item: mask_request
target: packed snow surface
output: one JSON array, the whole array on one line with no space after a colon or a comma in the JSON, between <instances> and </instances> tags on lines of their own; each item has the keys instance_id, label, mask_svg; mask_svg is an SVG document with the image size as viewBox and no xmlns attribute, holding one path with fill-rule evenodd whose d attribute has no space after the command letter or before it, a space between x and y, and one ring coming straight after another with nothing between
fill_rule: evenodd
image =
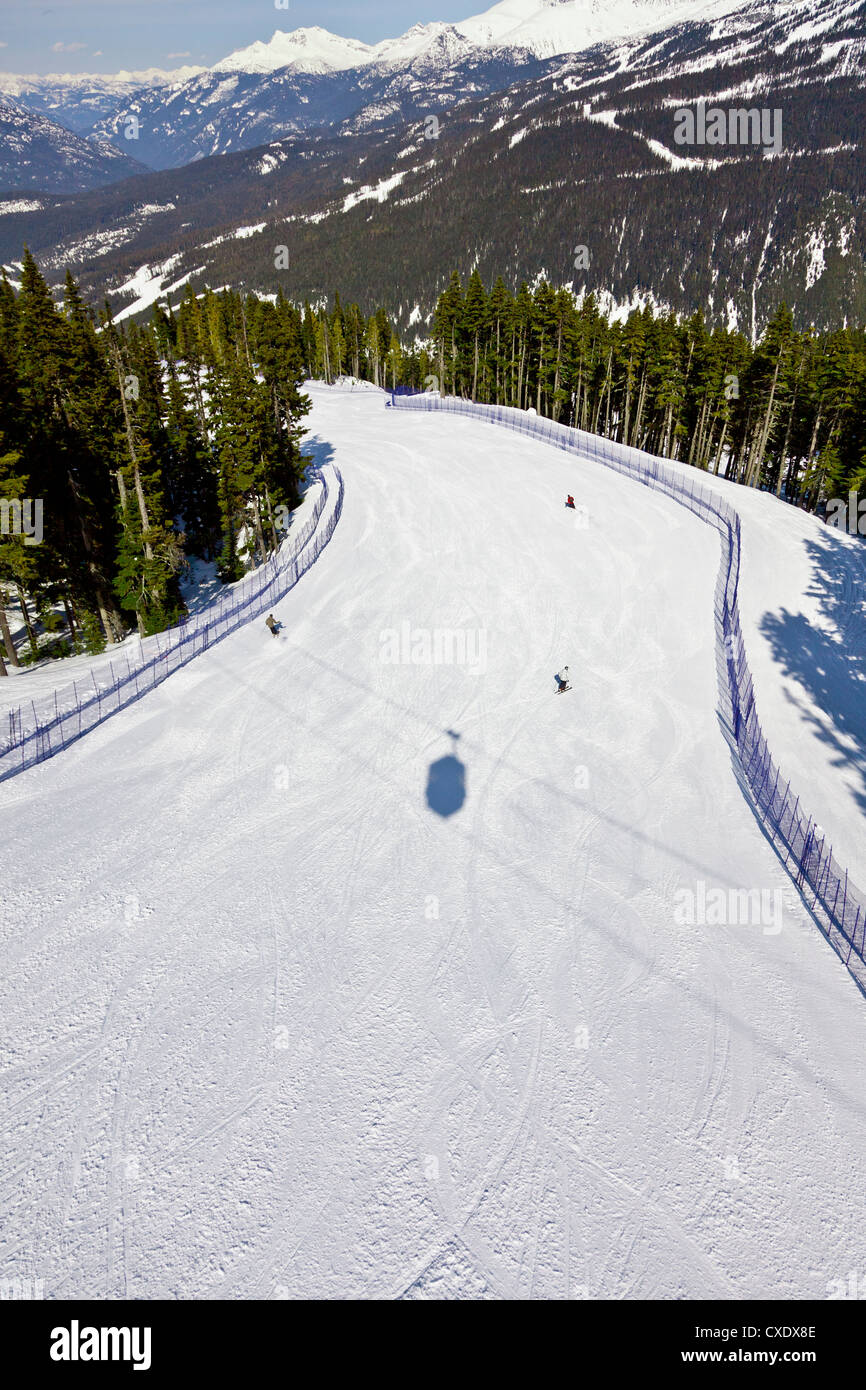
<instances>
[{"instance_id":1,"label":"packed snow surface","mask_svg":"<svg viewBox=\"0 0 866 1390\"><path fill-rule=\"evenodd\" d=\"M6 907L0 935L4 1164L0 1277L43 1277L47 1297L224 1298L298 1297L825 1298L829 1282L866 1267L862 1156L866 1142L866 1008L862 994L807 915L740 793L718 722L713 608L719 537L675 503L591 463L476 421L385 410L377 392L315 388L311 423L319 458L333 456L347 480L344 515L326 552L275 612L285 629L275 641L261 622L237 633L66 753L0 786ZM712 889L779 890L784 907L764 924L685 922L676 904ZM574 689L558 697L552 677L568 662ZM773 695L770 657L759 681Z\"/></svg>"}]
</instances>

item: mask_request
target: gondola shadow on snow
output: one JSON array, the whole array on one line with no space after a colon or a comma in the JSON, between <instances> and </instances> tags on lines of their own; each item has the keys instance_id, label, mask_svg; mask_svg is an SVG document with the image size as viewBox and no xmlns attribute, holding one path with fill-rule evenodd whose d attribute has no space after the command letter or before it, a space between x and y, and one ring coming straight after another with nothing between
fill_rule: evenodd
<instances>
[{"instance_id":1,"label":"gondola shadow on snow","mask_svg":"<svg viewBox=\"0 0 866 1390\"><path fill-rule=\"evenodd\" d=\"M466 799L466 768L456 755L457 743L460 735L450 730L445 731L452 741L452 751L429 765L426 792L427 806L443 819L452 816L462 808Z\"/></svg>"}]
</instances>

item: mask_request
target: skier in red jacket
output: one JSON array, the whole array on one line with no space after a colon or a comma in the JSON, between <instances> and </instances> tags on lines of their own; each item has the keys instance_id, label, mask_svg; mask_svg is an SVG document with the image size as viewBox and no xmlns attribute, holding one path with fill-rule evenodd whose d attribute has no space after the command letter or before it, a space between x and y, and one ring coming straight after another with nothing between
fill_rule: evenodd
<instances>
[{"instance_id":1,"label":"skier in red jacket","mask_svg":"<svg viewBox=\"0 0 866 1390\"><path fill-rule=\"evenodd\" d=\"M575 509L575 504L573 496L569 495L568 494L566 504L565 504L567 508Z\"/></svg>"}]
</instances>

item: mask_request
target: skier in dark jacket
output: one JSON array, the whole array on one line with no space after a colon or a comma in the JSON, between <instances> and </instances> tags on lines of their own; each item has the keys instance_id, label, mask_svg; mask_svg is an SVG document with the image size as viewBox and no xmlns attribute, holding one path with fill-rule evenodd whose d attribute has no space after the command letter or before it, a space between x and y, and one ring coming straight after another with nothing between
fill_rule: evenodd
<instances>
[{"instance_id":1,"label":"skier in dark jacket","mask_svg":"<svg viewBox=\"0 0 866 1390\"><path fill-rule=\"evenodd\" d=\"M274 618L273 614L270 614L266 620L266 625L270 630L274 636L277 636L279 631L280 625Z\"/></svg>"}]
</instances>

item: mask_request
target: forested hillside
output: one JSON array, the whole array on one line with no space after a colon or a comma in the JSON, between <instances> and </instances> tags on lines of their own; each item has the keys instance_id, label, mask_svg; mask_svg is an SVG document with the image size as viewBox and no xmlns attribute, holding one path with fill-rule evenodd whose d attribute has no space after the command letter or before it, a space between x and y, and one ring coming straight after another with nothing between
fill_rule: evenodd
<instances>
[{"instance_id":1,"label":"forested hillside","mask_svg":"<svg viewBox=\"0 0 866 1390\"><path fill-rule=\"evenodd\" d=\"M0 605L18 599L26 623L31 655L37 651L37 627L64 630L68 645L98 650L136 624L141 633L158 631L183 613L178 579L189 554L217 559L221 578L232 581L278 546L291 508L297 503L305 464L299 447L307 401L298 388L305 371L297 309L229 295L187 300L172 318L156 312L150 325L114 327L104 314L99 326L69 276L62 308L57 308L29 252L17 296L5 280L0 285L0 497L6 501L0 545ZM10 661L18 660L3 617L5 648ZM34 504L39 503L41 535L36 535Z\"/></svg>"},{"instance_id":2,"label":"forested hillside","mask_svg":"<svg viewBox=\"0 0 866 1390\"><path fill-rule=\"evenodd\" d=\"M788 307L780 305L754 349L743 334L718 327L710 330L699 312L684 320L646 308L621 322L605 319L591 295L579 303L572 294L541 281L533 291L524 283L512 294L500 277L489 291L476 270L464 288L456 272L437 304L429 346L404 354L395 333L385 340L379 331L363 340L356 318L340 309L311 315L317 347L311 370L326 379L347 369L389 386L399 383L490 403L533 409L556 420L774 492L813 510L826 498L846 496L851 488L866 491L866 333L853 327L823 334L796 330Z\"/></svg>"},{"instance_id":3,"label":"forested hillside","mask_svg":"<svg viewBox=\"0 0 866 1390\"><path fill-rule=\"evenodd\" d=\"M581 301L544 281L510 290L501 277L488 290L476 271L464 286L456 272L438 302L429 341L405 343L385 309L334 299L328 309L224 292L197 297L190 287L175 311L157 306L148 324L97 322L70 275L60 309L28 252L19 293L0 283L0 498L42 500L45 532L39 545L10 528L0 538L0 581L7 601L20 603L35 655L40 630L62 629L61 651L117 640L132 625L147 633L174 623L183 611L179 579L191 556L217 560L221 578L233 580L279 545L288 511L296 504L305 464L300 447L307 402L300 388L306 376L332 381L346 373L388 389L409 387L526 409L775 493L812 510L853 490L866 495L866 334L852 327L825 334L796 330L788 307L780 305L754 349L741 333L707 326L700 313L685 320L644 309L617 323L602 316L592 295ZM10 661L19 659L7 628L4 645Z\"/></svg>"}]
</instances>

